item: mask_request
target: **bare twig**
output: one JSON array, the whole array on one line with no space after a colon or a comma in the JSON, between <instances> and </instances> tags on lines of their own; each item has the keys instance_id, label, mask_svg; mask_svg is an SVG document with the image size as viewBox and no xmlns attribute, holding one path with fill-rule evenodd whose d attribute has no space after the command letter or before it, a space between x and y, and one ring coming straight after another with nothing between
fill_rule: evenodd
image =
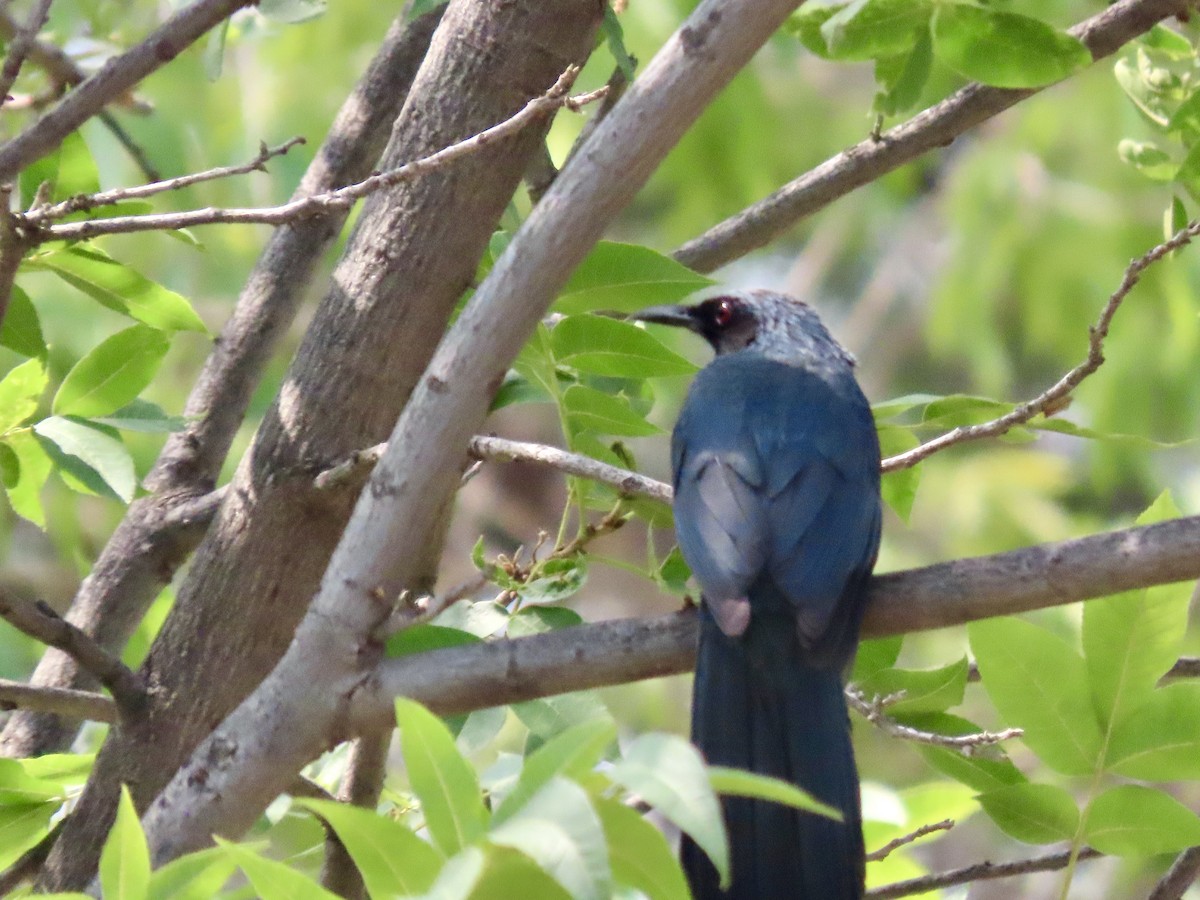
<instances>
[{"instance_id":1,"label":"bare twig","mask_svg":"<svg viewBox=\"0 0 1200 900\"><path fill-rule=\"evenodd\" d=\"M143 178L148 182L156 182L162 179L159 171L147 154L143 147L136 142L132 136L122 125L110 109L103 109L98 114L98 118L125 150L142 174Z\"/></svg>"},{"instance_id":2,"label":"bare twig","mask_svg":"<svg viewBox=\"0 0 1200 900\"><path fill-rule=\"evenodd\" d=\"M939 822L926 824L907 834L894 839L878 849L867 854L866 862L876 862L884 859L897 849L913 842L929 834L941 831L947 831L954 827L955 821L951 819L946 819Z\"/></svg>"},{"instance_id":3,"label":"bare twig","mask_svg":"<svg viewBox=\"0 0 1200 900\"><path fill-rule=\"evenodd\" d=\"M1200 515L1162 523L873 577L863 627L864 638L937 628L1075 602L1135 588L1200 578ZM355 694L347 721L350 733L376 727L391 717L393 696L407 695L446 715L550 695L688 671L693 666L697 635L695 614L683 612L661 617L584 625L536 636L435 651L381 662L372 678Z\"/></svg>"},{"instance_id":4,"label":"bare twig","mask_svg":"<svg viewBox=\"0 0 1200 900\"><path fill-rule=\"evenodd\" d=\"M80 719L111 723L117 720L116 704L108 697L96 692L53 687L42 687L0 678L0 709L20 708L53 713Z\"/></svg>"},{"instance_id":5,"label":"bare twig","mask_svg":"<svg viewBox=\"0 0 1200 900\"><path fill-rule=\"evenodd\" d=\"M127 94L139 81L171 60L213 27L241 8L252 4L255 0L197 0L181 8L135 47L109 60L100 70L64 96L58 104L27 129L0 148L0 183L12 180L19 171L35 160L51 152L85 121L115 100Z\"/></svg>"},{"instance_id":6,"label":"bare twig","mask_svg":"<svg viewBox=\"0 0 1200 900\"><path fill-rule=\"evenodd\" d=\"M21 260L29 246L23 241L16 225L16 217L10 210L12 199L12 184L2 184L0 188L0 324L4 320L11 297L14 282Z\"/></svg>"},{"instance_id":7,"label":"bare twig","mask_svg":"<svg viewBox=\"0 0 1200 900\"><path fill-rule=\"evenodd\" d=\"M903 698L899 696L868 698L852 684L844 690L848 705L887 734L900 739L953 749L970 756L980 748L990 746L1022 736L1024 732L1019 728L1011 728L996 732L984 731L972 734L951 736L924 731L904 725L887 716L885 710L892 703Z\"/></svg>"},{"instance_id":8,"label":"bare twig","mask_svg":"<svg viewBox=\"0 0 1200 900\"><path fill-rule=\"evenodd\" d=\"M10 41L7 54L0 72L0 106L4 103L39 33L47 21L52 0L39 0L25 25L21 27Z\"/></svg>"},{"instance_id":9,"label":"bare twig","mask_svg":"<svg viewBox=\"0 0 1200 900\"><path fill-rule=\"evenodd\" d=\"M46 835L10 865L0 876L0 897L6 897L22 883L34 879L41 869L61 832L65 819L62 819L54 825Z\"/></svg>"},{"instance_id":10,"label":"bare twig","mask_svg":"<svg viewBox=\"0 0 1200 900\"><path fill-rule=\"evenodd\" d=\"M1200 875L1200 847L1192 847L1181 853L1148 896L1147 900L1179 900Z\"/></svg>"},{"instance_id":11,"label":"bare twig","mask_svg":"<svg viewBox=\"0 0 1200 900\"><path fill-rule=\"evenodd\" d=\"M869 890L865 895L868 900L886 900L926 893L938 889L978 881L1011 877L1019 875L1060 870L1067 865L1070 855L1068 851L1004 863L994 863L987 861L956 869L919 877ZM1096 858L1103 855L1099 852L1087 846L1081 850L1078 856L1080 860Z\"/></svg>"},{"instance_id":12,"label":"bare twig","mask_svg":"<svg viewBox=\"0 0 1200 900\"><path fill-rule=\"evenodd\" d=\"M699 272L709 272L770 242L798 222L841 197L933 149L947 146L958 136L1036 93L1037 89L1000 89L971 84L934 106L876 138L870 137L814 168L762 200L683 245L674 254L676 259ZM1071 33L1085 44L1096 61L1105 57L1164 18L1188 11L1189 0L1121 0L1071 29Z\"/></svg>"},{"instance_id":13,"label":"bare twig","mask_svg":"<svg viewBox=\"0 0 1200 900\"><path fill-rule=\"evenodd\" d=\"M146 697L145 687L139 677L116 657L105 650L83 631L63 619L51 608L43 603L34 603L17 598L5 592L0 592L0 616L27 635L68 654L110 690L122 715L136 714L143 704Z\"/></svg>"},{"instance_id":14,"label":"bare twig","mask_svg":"<svg viewBox=\"0 0 1200 900\"><path fill-rule=\"evenodd\" d=\"M77 195L59 203L31 210L25 214L25 222L35 226L78 212L135 199L142 199L162 193L181 189L202 182L259 171L266 171L265 163L273 158L284 155L292 148L305 142L304 137L294 137L274 148L262 143L258 154L251 160L240 165L220 167L148 184L111 190L92 194Z\"/></svg>"},{"instance_id":15,"label":"bare twig","mask_svg":"<svg viewBox=\"0 0 1200 900\"><path fill-rule=\"evenodd\" d=\"M890 457L883 461L882 470L887 472L911 467L933 454L950 446L970 441L1000 436L1014 427L1028 422L1037 416L1059 408L1079 384L1098 369L1104 361L1103 344L1116 311L1140 278L1145 269L1191 241L1200 231L1200 221L1194 221L1171 237L1130 263L1126 269L1120 284L1107 301L1096 323L1089 328L1089 345L1085 360L1060 378L1055 384L1038 396L1017 406L1006 414L988 422L956 428L909 451Z\"/></svg>"},{"instance_id":16,"label":"bare twig","mask_svg":"<svg viewBox=\"0 0 1200 900\"><path fill-rule=\"evenodd\" d=\"M603 95L603 88L573 98L567 93L578 72L578 67L571 66L546 93L532 100L513 116L481 132L427 156L345 187L296 199L277 207L233 209L227 208L210 208L180 212L117 217L33 228L38 240L81 239L110 234L174 229L221 223L280 225L310 216L323 215L346 210L359 200L375 192L425 175L517 132L561 107L574 109Z\"/></svg>"}]
</instances>

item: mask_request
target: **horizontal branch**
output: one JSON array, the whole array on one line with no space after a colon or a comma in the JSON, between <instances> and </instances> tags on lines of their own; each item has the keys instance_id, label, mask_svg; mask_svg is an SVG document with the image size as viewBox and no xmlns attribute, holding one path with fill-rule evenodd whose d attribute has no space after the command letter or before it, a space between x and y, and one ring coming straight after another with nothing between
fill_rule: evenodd
<instances>
[{"instance_id":1,"label":"horizontal branch","mask_svg":"<svg viewBox=\"0 0 1200 900\"><path fill-rule=\"evenodd\" d=\"M38 686L0 678L0 709L20 708L62 715L77 719L83 719L101 722L115 722L118 717L115 703L108 697L100 693L63 688Z\"/></svg>"},{"instance_id":2,"label":"horizontal branch","mask_svg":"<svg viewBox=\"0 0 1200 900\"><path fill-rule=\"evenodd\" d=\"M1007 615L1104 596L1126 590L1200 578L1200 515L1155 524L874 577L862 632L868 638L951 626L998 615ZM384 661L356 697L348 716L352 733L390 722L394 696L409 696L445 715L551 695L685 672L693 668L697 633L695 612L685 611L655 618L618 620L574 627L547 634L441 650Z\"/></svg>"},{"instance_id":3,"label":"horizontal branch","mask_svg":"<svg viewBox=\"0 0 1200 900\"><path fill-rule=\"evenodd\" d=\"M48 645L67 653L109 689L122 714L134 713L141 708L146 696L145 686L136 674L79 628L65 620L44 603L33 603L0 591L0 616L24 633Z\"/></svg>"},{"instance_id":4,"label":"horizontal branch","mask_svg":"<svg viewBox=\"0 0 1200 900\"><path fill-rule=\"evenodd\" d=\"M822 163L760 201L684 244L673 256L694 270L707 273L772 241L803 218L831 204L835 200L932 150L949 145L960 135L1036 93L1040 89L1001 89L973 83L877 138L871 137ZM1121 0L1071 29L1071 33L1083 42L1096 61L1105 57L1164 18L1186 13L1191 4L1185 0Z\"/></svg>"},{"instance_id":5,"label":"horizontal branch","mask_svg":"<svg viewBox=\"0 0 1200 900\"><path fill-rule=\"evenodd\" d=\"M46 226L27 220L32 236L40 241L88 239L103 235L177 229L213 224L256 224L281 225L311 216L324 215L349 209L358 200L378 191L425 175L518 131L562 107L576 109L603 96L607 89L603 88L574 97L567 94L578 73L578 67L570 67L545 94L535 98L513 116L477 134L442 149L428 156L335 190L303 196L276 207L262 208L208 208L179 212L105 218Z\"/></svg>"},{"instance_id":6,"label":"horizontal branch","mask_svg":"<svg viewBox=\"0 0 1200 900\"><path fill-rule=\"evenodd\" d=\"M1067 866L1072 855L1069 850L1006 863L994 863L986 861L955 869L923 876L869 890L865 895L868 900L885 900L922 894L942 888L985 880L1004 878L1033 873L1061 870ZM1086 846L1079 853L1076 859L1083 860L1096 858L1102 855L1099 851Z\"/></svg>"}]
</instances>

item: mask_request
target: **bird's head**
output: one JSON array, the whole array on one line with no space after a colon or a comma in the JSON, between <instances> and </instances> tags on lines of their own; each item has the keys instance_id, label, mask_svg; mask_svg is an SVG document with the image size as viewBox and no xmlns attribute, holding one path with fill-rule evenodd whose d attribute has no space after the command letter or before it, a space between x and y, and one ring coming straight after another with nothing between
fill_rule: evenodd
<instances>
[{"instance_id":1,"label":"bird's head","mask_svg":"<svg viewBox=\"0 0 1200 900\"><path fill-rule=\"evenodd\" d=\"M751 348L772 356L840 361L852 365L854 359L829 333L811 306L804 302L781 293L767 290L747 290L727 293L709 298L692 305L668 305L649 307L631 315L636 320L685 328L705 338L719 356Z\"/></svg>"}]
</instances>

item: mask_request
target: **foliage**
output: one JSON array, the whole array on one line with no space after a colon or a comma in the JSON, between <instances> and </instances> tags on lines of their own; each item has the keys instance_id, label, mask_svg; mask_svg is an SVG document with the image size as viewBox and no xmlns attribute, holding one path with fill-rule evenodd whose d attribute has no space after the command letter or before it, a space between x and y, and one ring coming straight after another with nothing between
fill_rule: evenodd
<instances>
[{"instance_id":1,"label":"foliage","mask_svg":"<svg viewBox=\"0 0 1200 900\"><path fill-rule=\"evenodd\" d=\"M625 468L663 469L666 424L702 354L672 338L605 314L678 301L715 283L664 255L661 245L739 208L881 124L943 98L967 80L1027 89L1078 76L1013 111L1000 130L943 159L882 179L800 230L819 301L851 333L873 393L884 454L902 453L938 433L1002 416L1082 357L1090 324L1130 258L1186 223L1200 198L1200 86L1195 28L1158 27L1091 73L1089 52L1036 4L909 0L810 0L793 17L770 58L740 77L667 163L621 226L629 240L598 243L516 362L493 402L497 417L546 414L568 450ZM408 700L396 704L404 774L394 773L377 811L305 798L275 804L246 843L223 842L152 871L140 826L126 792L103 855L99 878L104 897L329 896L313 878L311 857L329 827L356 862L372 897L687 896L669 841L637 811L642 801L727 868L716 794L758 795L810 809L813 801L785 784L706 766L674 729L679 713L621 709L598 692L579 692L441 719ZM975 734L990 720L1025 730L1020 741L967 753L934 744L864 757L866 836L873 847L941 818L985 813L994 842L1058 843L1136 859L1153 876L1160 856L1200 843L1200 822L1178 783L1200 781L1200 691L1192 682L1159 683L1177 658L1197 646L1187 618L1190 586L1166 586L1089 601L1080 612L977 622L962 633L865 642L852 677L866 696L891 697L887 718L936 737ZM39 541L57 569L88 568L112 512L135 498L159 438L179 426L183 392L163 376L195 378L196 348L227 309L210 298L229 293L259 244L246 236L215 236L205 254L188 235L42 245L23 260L0 336L0 473L12 513L2 527L13 560L22 541ZM1195 252L1184 251L1154 269L1115 323L1104 365L1071 406L1009 431L1006 446L954 452L885 476L884 497L893 512L882 561L888 568L1074 535L1122 522L1156 497L1146 521L1179 515L1163 486L1193 511L1200 494L1196 464L1169 449L1192 436L1200 419ZM521 535L525 555L479 537L468 557L498 596L464 601L387 642L391 656L578 625L594 571L629 569L668 594L687 592L687 565L661 534L671 526L669 508L573 477L550 536ZM84 782L92 757L66 755L0 763L0 867L41 839ZM206 67L215 76L232 47L254 56L255 72L304 69L323 4L308 0L265 2L212 39ZM213 155L234 153L266 131L321 128L317 114L274 104L270 89L223 72L196 112ZM96 191L129 165L104 136L84 128L20 176L21 207ZM661 2L607 15L603 45L583 74L596 83L650 55L683 5ZM946 236L910 288L893 271L889 310L849 308L873 283L870 261L908 252L897 234L931 228ZM135 128L143 139L162 131L161 155L185 169L191 161L179 101L204 63L191 59L179 80L147 85L165 115ZM645 531L645 554L601 555L591 539L636 520ZM924 872L918 843L869 866L872 885ZM219 120L241 84L264 118L229 136ZM63 34L114 23L100 6L74 19L59 6L54 23ZM529 206L521 196L480 269L484 275ZM333 785L344 761L337 751L310 767L310 778ZM747 263L748 281L784 280L766 255ZM326 34L342 67L358 36ZM118 216L150 207L129 202L74 217ZM549 141L559 157L578 127L560 124ZM214 203L235 189L224 185L184 194ZM830 99L804 79L846 79ZM34 653L26 641L5 635L15 660ZM775 122L829 123L827 127L775 132ZM287 160L267 194L295 181ZM968 646L982 686L971 684Z\"/></svg>"}]
</instances>

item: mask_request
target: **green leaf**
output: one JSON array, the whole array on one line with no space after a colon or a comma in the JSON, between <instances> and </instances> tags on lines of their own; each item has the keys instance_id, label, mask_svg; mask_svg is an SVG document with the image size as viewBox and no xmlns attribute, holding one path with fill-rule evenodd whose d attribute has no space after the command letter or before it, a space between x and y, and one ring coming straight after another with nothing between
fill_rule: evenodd
<instances>
[{"instance_id":1,"label":"green leaf","mask_svg":"<svg viewBox=\"0 0 1200 900\"><path fill-rule=\"evenodd\" d=\"M8 372L0 382L0 434L4 434L22 423L33 415L37 410L39 399L49 381L43 363L40 359L30 359Z\"/></svg>"},{"instance_id":2,"label":"green leaf","mask_svg":"<svg viewBox=\"0 0 1200 900\"><path fill-rule=\"evenodd\" d=\"M1008 413L1013 409L1013 404L987 397L958 394L934 398L926 405L921 424L943 428L981 423Z\"/></svg>"},{"instance_id":3,"label":"green leaf","mask_svg":"<svg viewBox=\"0 0 1200 900\"><path fill-rule=\"evenodd\" d=\"M1154 181L1169 182L1181 171L1180 165L1173 161L1170 155L1152 143L1135 141L1131 139L1122 139L1118 145L1118 156L1122 161L1138 170L1141 174Z\"/></svg>"},{"instance_id":4,"label":"green leaf","mask_svg":"<svg viewBox=\"0 0 1200 900\"><path fill-rule=\"evenodd\" d=\"M68 372L53 401L53 412L57 415L75 415L85 417L106 416L132 402L143 389L151 383L170 345L169 337L162 331L143 325L135 325L111 336L92 349Z\"/></svg>"},{"instance_id":5,"label":"green leaf","mask_svg":"<svg viewBox=\"0 0 1200 900\"><path fill-rule=\"evenodd\" d=\"M1156 25L1140 38L1140 42L1144 45L1152 48L1171 58L1179 60L1190 60L1195 58L1197 54L1196 49L1188 38L1161 23Z\"/></svg>"},{"instance_id":6,"label":"green leaf","mask_svg":"<svg viewBox=\"0 0 1200 900\"><path fill-rule=\"evenodd\" d=\"M226 45L230 24L230 18L225 18L210 32L205 47L203 55L204 71L206 77L211 83L219 79L222 72Z\"/></svg>"},{"instance_id":7,"label":"green leaf","mask_svg":"<svg viewBox=\"0 0 1200 900\"><path fill-rule=\"evenodd\" d=\"M597 315L566 316L551 330L551 347L559 362L593 374L616 377L641 378L693 374L698 367L669 349L646 330L632 323Z\"/></svg>"},{"instance_id":8,"label":"green leaf","mask_svg":"<svg viewBox=\"0 0 1200 900\"><path fill-rule=\"evenodd\" d=\"M983 683L993 703L1008 723L1025 729L1024 741L1049 766L1064 775L1092 774L1101 758L1102 737L1091 700L1085 662L1076 650L1056 635L1022 620L1011 618L998 618L972 623L968 628L971 647L979 666Z\"/></svg>"},{"instance_id":9,"label":"green leaf","mask_svg":"<svg viewBox=\"0 0 1200 900\"><path fill-rule=\"evenodd\" d=\"M1200 143L1193 145L1174 174L1176 182L1184 188L1195 198L1200 197Z\"/></svg>"},{"instance_id":10,"label":"green leaf","mask_svg":"<svg viewBox=\"0 0 1200 900\"><path fill-rule=\"evenodd\" d=\"M1145 77L1143 67L1129 57L1123 57L1114 64L1114 75L1118 83L1130 99L1151 122L1163 128L1167 127L1171 118L1168 105L1161 91ZM1139 48L1136 54L1139 60L1145 59L1145 51Z\"/></svg>"},{"instance_id":11,"label":"green leaf","mask_svg":"<svg viewBox=\"0 0 1200 900\"><path fill-rule=\"evenodd\" d=\"M840 811L813 798L809 793L786 781L744 770L718 766L708 766L708 774L714 790L719 794L771 801L840 821L842 817Z\"/></svg>"},{"instance_id":12,"label":"green leaf","mask_svg":"<svg viewBox=\"0 0 1200 900\"><path fill-rule=\"evenodd\" d=\"M450 732L440 720L418 703L404 698L395 700L397 722L400 728L400 743L413 792L420 801L427 826L435 845L448 856L477 841L486 830L487 812L484 806L475 770L460 753Z\"/></svg>"},{"instance_id":13,"label":"green leaf","mask_svg":"<svg viewBox=\"0 0 1200 900\"><path fill-rule=\"evenodd\" d=\"M17 431L4 436L2 446L7 447L17 461L17 471L15 480L10 480L10 473L5 471L4 484L9 502L15 512L41 527L45 527L45 514L40 499L40 492L50 474L53 464L51 459L33 433L28 431Z\"/></svg>"},{"instance_id":14,"label":"green leaf","mask_svg":"<svg viewBox=\"0 0 1200 900\"><path fill-rule=\"evenodd\" d=\"M865 60L902 53L912 48L920 31L927 33L931 12L931 3L920 0L853 0L824 21L819 28L830 59Z\"/></svg>"},{"instance_id":15,"label":"green leaf","mask_svg":"<svg viewBox=\"0 0 1200 900\"><path fill-rule=\"evenodd\" d=\"M165 433L182 431L187 425L182 417L169 415L156 404L140 399L135 399L110 415L93 417L97 423L121 430L148 433Z\"/></svg>"},{"instance_id":16,"label":"green leaf","mask_svg":"<svg viewBox=\"0 0 1200 900\"><path fill-rule=\"evenodd\" d=\"M49 780L62 784L83 784L90 775L96 757L96 753L50 753L42 756L22 759L20 763L26 774L36 779Z\"/></svg>"},{"instance_id":17,"label":"green leaf","mask_svg":"<svg viewBox=\"0 0 1200 900\"><path fill-rule=\"evenodd\" d=\"M872 405L872 412L874 419L878 422L894 418L916 409L924 409L935 401L944 399L943 395L919 393L906 395L889 400L881 401Z\"/></svg>"},{"instance_id":18,"label":"green leaf","mask_svg":"<svg viewBox=\"0 0 1200 900\"><path fill-rule=\"evenodd\" d=\"M714 281L647 247L601 240L571 276L555 304L555 310L568 315L599 310L630 312L646 306L676 302Z\"/></svg>"},{"instance_id":19,"label":"green leaf","mask_svg":"<svg viewBox=\"0 0 1200 900\"><path fill-rule=\"evenodd\" d=\"M392 635L386 643L386 656L394 657L480 642L481 638L461 629L423 623L405 629Z\"/></svg>"},{"instance_id":20,"label":"green leaf","mask_svg":"<svg viewBox=\"0 0 1200 900\"><path fill-rule=\"evenodd\" d=\"M433 619L433 625L461 630L480 638L486 638L496 634L505 628L509 619L509 613L504 607L490 600L473 602L465 601L454 604Z\"/></svg>"},{"instance_id":21,"label":"green leaf","mask_svg":"<svg viewBox=\"0 0 1200 900\"><path fill-rule=\"evenodd\" d=\"M851 681L858 683L879 670L893 666L897 660L903 643L903 634L894 636L865 640L860 643L856 653Z\"/></svg>"},{"instance_id":22,"label":"green leaf","mask_svg":"<svg viewBox=\"0 0 1200 900\"><path fill-rule=\"evenodd\" d=\"M526 606L510 617L507 632L508 637L518 637L544 633L566 627L582 624L583 619L577 612L565 607Z\"/></svg>"},{"instance_id":23,"label":"green leaf","mask_svg":"<svg viewBox=\"0 0 1200 900\"><path fill-rule=\"evenodd\" d=\"M884 501L903 521L908 522L921 478L921 465L916 465L885 472L881 479L881 494ZM877 432L883 457L885 458L903 453L916 447L920 442L910 428L891 425L878 426Z\"/></svg>"},{"instance_id":24,"label":"green leaf","mask_svg":"<svg viewBox=\"0 0 1200 900\"><path fill-rule=\"evenodd\" d=\"M505 846L492 845L487 847L486 864L477 883L469 893L470 900L512 900L516 898L527 898L531 900L573 900L568 893L530 857L519 851Z\"/></svg>"},{"instance_id":25,"label":"green leaf","mask_svg":"<svg viewBox=\"0 0 1200 900\"><path fill-rule=\"evenodd\" d=\"M897 116L917 108L929 78L932 61L932 43L929 28L923 28L917 32L916 40L910 49L900 55L877 59L875 67L877 90L873 103L874 110L882 116Z\"/></svg>"},{"instance_id":26,"label":"green leaf","mask_svg":"<svg viewBox=\"0 0 1200 900\"><path fill-rule=\"evenodd\" d=\"M559 602L577 593L584 585L587 575L587 565L586 558L582 556L548 560L536 569L537 576L516 588L522 604L551 604Z\"/></svg>"},{"instance_id":27,"label":"green leaf","mask_svg":"<svg viewBox=\"0 0 1200 900\"><path fill-rule=\"evenodd\" d=\"M857 687L868 696L874 695L882 697L904 690L905 696L888 707L889 713L922 712L940 712L962 703L969 667L968 660L964 657L958 661L944 667L930 670L911 670L891 668L883 668L863 680Z\"/></svg>"},{"instance_id":28,"label":"green leaf","mask_svg":"<svg viewBox=\"0 0 1200 900\"><path fill-rule=\"evenodd\" d=\"M12 285L8 307L0 327L0 346L5 346L21 355L29 357L43 357L47 350L36 309L27 294L17 285Z\"/></svg>"},{"instance_id":29,"label":"green leaf","mask_svg":"<svg viewBox=\"0 0 1200 900\"><path fill-rule=\"evenodd\" d=\"M576 725L594 720L611 721L610 713L595 691L578 691L512 704L511 708L520 720L530 731L536 743L547 740Z\"/></svg>"},{"instance_id":30,"label":"green leaf","mask_svg":"<svg viewBox=\"0 0 1200 900\"><path fill-rule=\"evenodd\" d=\"M635 78L636 60L629 54L624 41L623 29L614 10L610 4L604 3L604 14L601 26L606 45L616 64L628 82L632 82Z\"/></svg>"},{"instance_id":31,"label":"green leaf","mask_svg":"<svg viewBox=\"0 0 1200 900\"><path fill-rule=\"evenodd\" d=\"M337 896L285 863L264 857L250 848L230 842L215 835L214 840L242 870L253 887L255 896L264 900L338 900Z\"/></svg>"},{"instance_id":32,"label":"green leaf","mask_svg":"<svg viewBox=\"0 0 1200 900\"><path fill-rule=\"evenodd\" d=\"M584 790L578 784L556 775L506 820L491 830L489 838L492 843L517 849L535 861L576 900L601 900L609 897L611 876L603 827Z\"/></svg>"},{"instance_id":33,"label":"green leaf","mask_svg":"<svg viewBox=\"0 0 1200 900\"><path fill-rule=\"evenodd\" d=\"M595 800L595 808L603 826L608 845L613 878L615 882L639 892L651 900L688 900L690 896L685 878L675 855L661 831L645 819L635 810L616 800L601 797Z\"/></svg>"},{"instance_id":34,"label":"green leaf","mask_svg":"<svg viewBox=\"0 0 1200 900\"><path fill-rule=\"evenodd\" d=\"M1169 239L1188 225L1189 219L1186 208L1182 200L1177 196L1173 196L1170 204L1164 212L1164 239Z\"/></svg>"},{"instance_id":35,"label":"green leaf","mask_svg":"<svg viewBox=\"0 0 1200 900\"><path fill-rule=\"evenodd\" d=\"M183 330L207 333L207 328L184 297L146 278L141 274L92 247L73 246L40 258L36 267L48 269L66 282L105 306L160 330L169 332Z\"/></svg>"},{"instance_id":36,"label":"green leaf","mask_svg":"<svg viewBox=\"0 0 1200 900\"><path fill-rule=\"evenodd\" d=\"M373 897L419 894L431 889L445 860L436 849L399 822L375 812L343 803L322 800L296 799L294 805L315 812L332 828L353 860L363 878L368 894Z\"/></svg>"},{"instance_id":37,"label":"green leaf","mask_svg":"<svg viewBox=\"0 0 1200 900\"><path fill-rule=\"evenodd\" d=\"M266 19L283 24L298 24L324 15L327 10L327 0L259 0L258 10Z\"/></svg>"},{"instance_id":38,"label":"green leaf","mask_svg":"<svg viewBox=\"0 0 1200 900\"><path fill-rule=\"evenodd\" d=\"M661 429L649 422L641 415L634 411L627 399L620 395L610 395L593 388L581 385L573 385L563 393L563 403L567 419L573 430L597 432L610 435L627 436L649 436L661 433Z\"/></svg>"},{"instance_id":39,"label":"green leaf","mask_svg":"<svg viewBox=\"0 0 1200 900\"><path fill-rule=\"evenodd\" d=\"M495 411L511 405L527 403L550 402L552 398L548 392L540 385L533 382L516 371L510 371L505 378L492 400L490 411Z\"/></svg>"},{"instance_id":40,"label":"green leaf","mask_svg":"<svg viewBox=\"0 0 1200 900\"><path fill-rule=\"evenodd\" d=\"M1047 784L1023 783L1008 786L979 795L978 800L987 813L1005 833L1024 843L1042 844L1071 839L1075 835L1079 822L1079 811L1071 794L1063 788Z\"/></svg>"},{"instance_id":41,"label":"green leaf","mask_svg":"<svg viewBox=\"0 0 1200 900\"><path fill-rule=\"evenodd\" d=\"M1113 729L1106 758L1109 770L1127 777L1149 781L1200 780L1200 684L1189 682L1172 684L1154 691L1143 703L1119 720Z\"/></svg>"},{"instance_id":42,"label":"green leaf","mask_svg":"<svg viewBox=\"0 0 1200 900\"><path fill-rule=\"evenodd\" d=\"M579 778L592 769L601 758L606 748L615 742L617 734L615 725L611 720L593 719L570 727L551 738L527 757L516 785L495 811L494 820L498 824L511 817L525 803L554 777Z\"/></svg>"},{"instance_id":43,"label":"green leaf","mask_svg":"<svg viewBox=\"0 0 1200 900\"><path fill-rule=\"evenodd\" d=\"M964 76L988 85L1007 88L1033 88L1055 83L1092 63L1091 54L1079 40L1039 20L1018 14L985 7L954 3L945 3L937 5L933 18L933 47L939 59Z\"/></svg>"},{"instance_id":44,"label":"green leaf","mask_svg":"<svg viewBox=\"0 0 1200 900\"><path fill-rule=\"evenodd\" d=\"M0 805L0 867L8 867L23 853L39 841L47 832L51 818L61 807L61 803L24 803Z\"/></svg>"},{"instance_id":45,"label":"green leaf","mask_svg":"<svg viewBox=\"0 0 1200 900\"><path fill-rule=\"evenodd\" d=\"M63 786L59 783L44 777L38 777L31 774L20 760L0 759L0 805L17 805L38 804L51 801L61 802L66 799Z\"/></svg>"},{"instance_id":46,"label":"green leaf","mask_svg":"<svg viewBox=\"0 0 1200 900\"><path fill-rule=\"evenodd\" d=\"M1152 788L1132 785L1124 785L1110 789L1096 798L1091 805L1084 836L1086 842L1103 853L1121 856L1152 855L1177 852L1200 844L1200 817L1168 795Z\"/></svg>"},{"instance_id":47,"label":"green leaf","mask_svg":"<svg viewBox=\"0 0 1200 900\"><path fill-rule=\"evenodd\" d=\"M428 892L421 896L421 900L465 900L476 897L477 886L482 887L481 882L488 859L481 848L472 846L466 848L448 861L439 874L437 879Z\"/></svg>"},{"instance_id":48,"label":"green leaf","mask_svg":"<svg viewBox=\"0 0 1200 900\"><path fill-rule=\"evenodd\" d=\"M724 887L729 884L729 847L719 804L703 761L695 748L682 738L663 734L644 734L634 739L609 773L612 780L644 799L661 814L690 836L712 861Z\"/></svg>"},{"instance_id":49,"label":"green leaf","mask_svg":"<svg viewBox=\"0 0 1200 900\"><path fill-rule=\"evenodd\" d=\"M127 786L122 785L116 817L102 851L99 864L99 877L105 898L116 900L141 900L147 896L150 876L150 864L149 849L135 808Z\"/></svg>"},{"instance_id":50,"label":"green leaf","mask_svg":"<svg viewBox=\"0 0 1200 900\"><path fill-rule=\"evenodd\" d=\"M222 847L210 847L174 859L152 872L149 882L147 895L150 900L208 900L218 896L223 885L227 882L238 865Z\"/></svg>"},{"instance_id":51,"label":"green leaf","mask_svg":"<svg viewBox=\"0 0 1200 900\"><path fill-rule=\"evenodd\" d=\"M948 748L921 743L915 745L923 757L937 770L979 792L989 792L1006 786L1026 782L1026 778L999 747L980 748L968 755ZM954 737L980 733L983 729L976 724L962 717L940 712L902 714L895 717L898 722L922 731Z\"/></svg>"},{"instance_id":52,"label":"green leaf","mask_svg":"<svg viewBox=\"0 0 1200 900\"><path fill-rule=\"evenodd\" d=\"M137 484L132 458L121 442L92 424L77 419L54 416L34 424L34 431L40 436L53 444L64 454L77 460L101 479L115 495L127 503L133 499Z\"/></svg>"}]
</instances>

